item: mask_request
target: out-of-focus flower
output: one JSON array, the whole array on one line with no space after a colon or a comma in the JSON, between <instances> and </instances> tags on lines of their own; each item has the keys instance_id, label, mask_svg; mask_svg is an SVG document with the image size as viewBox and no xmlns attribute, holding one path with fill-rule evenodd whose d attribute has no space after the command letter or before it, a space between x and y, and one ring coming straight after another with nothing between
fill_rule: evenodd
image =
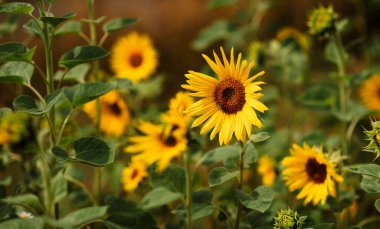
<instances>
[{"instance_id":1,"label":"out-of-focus flower","mask_svg":"<svg viewBox=\"0 0 380 229\"><path fill-rule=\"evenodd\" d=\"M129 138L131 144L127 146L124 150L127 153L136 154L132 156L132 161L143 162L150 165L156 162L158 166L157 169L160 173L167 168L170 162L173 158L178 157L187 149L187 139L182 129L171 125L157 125L147 122L141 122L138 128L144 135L133 136Z\"/></svg>"},{"instance_id":2,"label":"out-of-focus flower","mask_svg":"<svg viewBox=\"0 0 380 229\"><path fill-rule=\"evenodd\" d=\"M25 211L20 211L22 212L17 213L18 217L23 219L27 219L35 217L29 212Z\"/></svg>"},{"instance_id":3,"label":"out-of-focus flower","mask_svg":"<svg viewBox=\"0 0 380 229\"><path fill-rule=\"evenodd\" d=\"M380 111L380 76L379 74L375 74L361 84L359 91L359 95L363 104L368 108L372 110Z\"/></svg>"},{"instance_id":4,"label":"out-of-focus flower","mask_svg":"<svg viewBox=\"0 0 380 229\"><path fill-rule=\"evenodd\" d=\"M372 128L373 129L364 131L364 133L368 136L369 144L363 149L368 152L372 152L376 154L376 158L380 156L380 121L371 121L371 124Z\"/></svg>"},{"instance_id":5,"label":"out-of-focus flower","mask_svg":"<svg viewBox=\"0 0 380 229\"><path fill-rule=\"evenodd\" d=\"M186 112L192 116L200 116L193 121L192 128L203 124L200 134L204 134L209 130L213 129L210 136L211 141L219 132L219 141L220 145L229 143L234 133L237 139L241 141L245 140L247 135L250 136L252 131L252 125L262 128L262 124L257 115L255 110L262 112L266 111L268 108L258 100L264 94L258 93L261 89L260 85L265 82L253 82L256 78L264 74L263 70L250 78L250 71L253 66L252 62L248 64L246 60L241 61L241 54L238 55L237 62L234 61L234 53L232 48L230 55L230 60L228 61L222 47L221 49L223 64L214 51L215 62L205 55L203 56L209 65L216 74L217 78L212 77L198 72L190 71L186 76L188 79L186 84L182 85L183 88L192 91L191 96L196 97L201 97L201 99L190 106Z\"/></svg>"},{"instance_id":6,"label":"out-of-focus flower","mask_svg":"<svg viewBox=\"0 0 380 229\"><path fill-rule=\"evenodd\" d=\"M282 210L278 212L276 217L274 217L274 229L301 229L305 219L307 218L303 216L299 216L297 212L295 210L295 212L289 208L286 210Z\"/></svg>"},{"instance_id":7,"label":"out-of-focus flower","mask_svg":"<svg viewBox=\"0 0 380 229\"><path fill-rule=\"evenodd\" d=\"M257 171L262 177L262 183L265 185L271 186L274 184L276 177L276 170L274 161L267 155L263 155L258 161L258 164Z\"/></svg>"},{"instance_id":8,"label":"out-of-focus flower","mask_svg":"<svg viewBox=\"0 0 380 229\"><path fill-rule=\"evenodd\" d=\"M188 125L188 123L191 117L187 114L185 112L191 104L195 103L194 102L193 98L187 93L183 92L178 92L175 96L175 97L170 100L169 105L169 110L165 113L161 115L161 119L164 123L182 128L185 131L187 131Z\"/></svg>"},{"instance_id":9,"label":"out-of-focus flower","mask_svg":"<svg viewBox=\"0 0 380 229\"><path fill-rule=\"evenodd\" d=\"M358 210L358 204L356 200L354 200L350 206L342 210L339 215L339 219L342 223L343 222L346 220L351 220L355 218L357 214Z\"/></svg>"},{"instance_id":10,"label":"out-of-focus flower","mask_svg":"<svg viewBox=\"0 0 380 229\"><path fill-rule=\"evenodd\" d=\"M276 38L281 44L285 46L288 45L294 45L297 50L302 50L306 52L309 50L310 46L310 41L308 37L307 36L296 29L294 28L287 27L283 28L277 33Z\"/></svg>"},{"instance_id":11,"label":"out-of-focus flower","mask_svg":"<svg viewBox=\"0 0 380 229\"><path fill-rule=\"evenodd\" d=\"M123 189L128 192L131 192L135 190L143 179L144 177L148 176L148 174L146 170L146 165L142 162L132 162L129 166L123 169L122 174L122 179Z\"/></svg>"},{"instance_id":12,"label":"out-of-focus flower","mask_svg":"<svg viewBox=\"0 0 380 229\"><path fill-rule=\"evenodd\" d=\"M319 8L315 9L310 13L309 18L307 25L308 25L310 34L315 35L323 35L328 32L336 30L335 29L335 22L338 16L337 15L334 11L333 7L332 6L326 7L320 6Z\"/></svg>"},{"instance_id":13,"label":"out-of-focus flower","mask_svg":"<svg viewBox=\"0 0 380 229\"><path fill-rule=\"evenodd\" d=\"M16 113L18 112L14 113L10 113L6 115L0 119L0 145L4 145L11 144L19 142L22 138L28 135L27 122L28 119L26 115L22 113Z\"/></svg>"},{"instance_id":14,"label":"out-of-focus flower","mask_svg":"<svg viewBox=\"0 0 380 229\"><path fill-rule=\"evenodd\" d=\"M254 41L249 44L249 48L248 56L249 60L253 62L256 66L257 67L264 66L264 55L265 57L263 46L261 42L257 41Z\"/></svg>"},{"instance_id":15,"label":"out-of-focus flower","mask_svg":"<svg viewBox=\"0 0 380 229\"><path fill-rule=\"evenodd\" d=\"M320 202L324 206L328 195L335 197L336 193L334 180L338 182L343 182L343 178L335 172L335 167L336 165L328 161L320 149L316 148L315 146L311 147L305 143L302 148L295 143L290 151L292 156L285 157L281 163L285 168L282 172L285 182L291 192L301 188L301 192L297 195L297 199L301 199L305 198L304 204L311 202L314 206Z\"/></svg>"},{"instance_id":16,"label":"out-of-focus flower","mask_svg":"<svg viewBox=\"0 0 380 229\"><path fill-rule=\"evenodd\" d=\"M138 82L151 76L154 72L158 64L158 56L157 52L152 43L151 39L146 35L142 35L135 32L129 34L118 39L115 44L112 48L111 53L111 68L115 73L117 77L124 78L128 78L134 82Z\"/></svg>"},{"instance_id":17,"label":"out-of-focus flower","mask_svg":"<svg viewBox=\"0 0 380 229\"><path fill-rule=\"evenodd\" d=\"M117 91L112 91L104 95L99 98L101 108L100 117L101 115L100 124L100 128L105 134L113 136L118 137L122 135L130 121L130 114L126 104L122 97ZM92 120L94 122L96 122L97 110L96 99L84 105L84 110Z\"/></svg>"}]
</instances>

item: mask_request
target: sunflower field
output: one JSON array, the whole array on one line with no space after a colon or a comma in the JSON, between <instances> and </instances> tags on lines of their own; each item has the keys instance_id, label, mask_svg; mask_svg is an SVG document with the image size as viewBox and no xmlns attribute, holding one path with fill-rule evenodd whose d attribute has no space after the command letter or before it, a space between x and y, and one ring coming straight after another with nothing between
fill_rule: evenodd
<instances>
[{"instance_id":1,"label":"sunflower field","mask_svg":"<svg viewBox=\"0 0 380 229\"><path fill-rule=\"evenodd\" d=\"M380 53L380 0L171 0L0 0L0 229L49 229L68 228L151 229L155 228L180 229L267 229L376 229L380 228L380 123Z\"/></svg>"}]
</instances>

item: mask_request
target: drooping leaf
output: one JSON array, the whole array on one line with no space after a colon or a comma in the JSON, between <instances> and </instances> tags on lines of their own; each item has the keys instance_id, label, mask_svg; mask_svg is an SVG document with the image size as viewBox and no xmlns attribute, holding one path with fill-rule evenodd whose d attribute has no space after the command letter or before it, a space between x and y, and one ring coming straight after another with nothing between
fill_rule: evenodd
<instances>
[{"instance_id":1,"label":"drooping leaf","mask_svg":"<svg viewBox=\"0 0 380 229\"><path fill-rule=\"evenodd\" d=\"M254 145L252 144L248 144L244 156L244 168L251 168L252 165L256 162L258 157L258 153Z\"/></svg>"},{"instance_id":2,"label":"drooping leaf","mask_svg":"<svg viewBox=\"0 0 380 229\"><path fill-rule=\"evenodd\" d=\"M106 50L102 48L97 46L88 45L86 46L78 46L67 52L63 55L60 61L60 65L62 65L68 68L72 68L80 64L86 63L97 60L102 59L108 56L110 53Z\"/></svg>"},{"instance_id":3,"label":"drooping leaf","mask_svg":"<svg viewBox=\"0 0 380 229\"><path fill-rule=\"evenodd\" d=\"M33 12L34 8L32 4L21 2L11 2L9 3L5 3L1 5L0 6L0 13L8 13L21 14L25 14L29 15Z\"/></svg>"},{"instance_id":4,"label":"drooping leaf","mask_svg":"<svg viewBox=\"0 0 380 229\"><path fill-rule=\"evenodd\" d=\"M36 48L29 49L23 44L19 43L11 42L7 43L4 43L0 45L0 62L17 61L30 61L33 56L35 49Z\"/></svg>"},{"instance_id":5,"label":"drooping leaf","mask_svg":"<svg viewBox=\"0 0 380 229\"><path fill-rule=\"evenodd\" d=\"M30 81L34 71L34 66L28 63L24 62L15 61L11 61L4 64L0 67L0 83L11 83L26 84L30 84Z\"/></svg>"},{"instance_id":6,"label":"drooping leaf","mask_svg":"<svg viewBox=\"0 0 380 229\"><path fill-rule=\"evenodd\" d=\"M36 36L41 37L43 36L43 33L41 29L42 28L42 24L41 22L37 22L40 24L36 24L38 23L34 20L32 19L30 20L25 24L23 26L28 32Z\"/></svg>"},{"instance_id":7,"label":"drooping leaf","mask_svg":"<svg viewBox=\"0 0 380 229\"><path fill-rule=\"evenodd\" d=\"M81 33L82 29L82 25L81 22L77 21L70 21L64 24L60 27L54 32L54 36L60 37L61 36L68 34L77 34Z\"/></svg>"},{"instance_id":8,"label":"drooping leaf","mask_svg":"<svg viewBox=\"0 0 380 229\"><path fill-rule=\"evenodd\" d=\"M371 176L375 178L380 179L380 166L375 164L364 164L362 165L348 166L345 168L351 172L359 174Z\"/></svg>"},{"instance_id":9,"label":"drooping leaf","mask_svg":"<svg viewBox=\"0 0 380 229\"><path fill-rule=\"evenodd\" d=\"M224 167L217 167L213 169L212 169L209 174L208 177L208 183L210 187L222 184L236 177L240 173L238 170L231 172L230 172Z\"/></svg>"},{"instance_id":10,"label":"drooping leaf","mask_svg":"<svg viewBox=\"0 0 380 229\"><path fill-rule=\"evenodd\" d=\"M69 160L69 157L67 153L61 148L57 146L55 146L52 148L52 152L54 156L58 163L63 163Z\"/></svg>"},{"instance_id":11,"label":"drooping leaf","mask_svg":"<svg viewBox=\"0 0 380 229\"><path fill-rule=\"evenodd\" d=\"M85 78L88 73L90 69L90 65L88 64L80 64L82 65L78 65L70 69L65 73L63 81L74 81L81 82L81 83L85 82ZM64 71L60 71L57 71L53 78L58 81L61 80L64 73Z\"/></svg>"},{"instance_id":12,"label":"drooping leaf","mask_svg":"<svg viewBox=\"0 0 380 229\"><path fill-rule=\"evenodd\" d=\"M86 83L78 84L74 86L66 88L63 89L63 92L69 100L74 107L82 105L95 99L105 94L113 89L112 85L110 84L105 83L101 82L97 82L95 83Z\"/></svg>"},{"instance_id":13,"label":"drooping leaf","mask_svg":"<svg viewBox=\"0 0 380 229\"><path fill-rule=\"evenodd\" d=\"M10 204L20 205L24 205L29 207L37 212L42 212L43 210L43 209L42 205L37 196L36 196L32 194L23 194L25 195L20 195L9 197L6 198L2 200L4 202Z\"/></svg>"},{"instance_id":14,"label":"drooping leaf","mask_svg":"<svg viewBox=\"0 0 380 229\"><path fill-rule=\"evenodd\" d=\"M25 112L31 115L39 116L49 112L52 108L58 101L61 95L61 91L56 91L52 94L48 95L45 99L45 104L37 103L31 96L23 95L16 97L13 102L13 105L16 111Z\"/></svg>"},{"instance_id":15,"label":"drooping leaf","mask_svg":"<svg viewBox=\"0 0 380 229\"><path fill-rule=\"evenodd\" d=\"M125 29L139 21L139 19L135 18L114 18L107 22L103 25L103 31L107 33L110 33L118 30Z\"/></svg>"},{"instance_id":16,"label":"drooping leaf","mask_svg":"<svg viewBox=\"0 0 380 229\"><path fill-rule=\"evenodd\" d=\"M49 16L41 17L41 21L42 21L51 25L54 27L56 27L61 23L76 16L76 13L74 12L70 12L61 17L57 17Z\"/></svg>"},{"instance_id":17,"label":"drooping leaf","mask_svg":"<svg viewBox=\"0 0 380 229\"><path fill-rule=\"evenodd\" d=\"M74 141L75 156L70 159L80 162L97 166L106 166L114 161L114 152L107 143L99 139L92 137L84 137Z\"/></svg>"},{"instance_id":18,"label":"drooping leaf","mask_svg":"<svg viewBox=\"0 0 380 229\"><path fill-rule=\"evenodd\" d=\"M237 197L242 204L246 207L250 209L253 209L263 213L269 208L271 203L275 196L275 194L272 189L266 186L260 186L254 190L251 194L248 194L240 190L236 190L236 193Z\"/></svg>"},{"instance_id":19,"label":"drooping leaf","mask_svg":"<svg viewBox=\"0 0 380 229\"><path fill-rule=\"evenodd\" d=\"M182 195L183 194L172 192L163 187L158 187L156 188L155 188L147 194L146 194L141 203L141 207L144 209L150 209L165 205L179 199Z\"/></svg>"},{"instance_id":20,"label":"drooping leaf","mask_svg":"<svg viewBox=\"0 0 380 229\"><path fill-rule=\"evenodd\" d=\"M257 143L265 141L270 138L270 136L268 132L260 132L256 134L252 134L249 138L250 141L254 143Z\"/></svg>"}]
</instances>

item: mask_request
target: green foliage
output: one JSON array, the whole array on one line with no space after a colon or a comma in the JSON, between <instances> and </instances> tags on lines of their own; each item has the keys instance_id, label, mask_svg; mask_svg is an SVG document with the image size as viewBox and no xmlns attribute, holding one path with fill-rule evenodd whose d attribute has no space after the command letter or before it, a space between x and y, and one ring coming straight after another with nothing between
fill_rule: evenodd
<instances>
[{"instance_id":1,"label":"green foliage","mask_svg":"<svg viewBox=\"0 0 380 229\"><path fill-rule=\"evenodd\" d=\"M58 101L60 96L61 96L61 91L56 91L56 92L47 96L46 97L43 102L39 103L34 100L31 96L23 95L16 97L13 102L13 105L16 111L25 112L31 115L38 116L48 113L57 102Z\"/></svg>"},{"instance_id":2,"label":"green foliage","mask_svg":"<svg viewBox=\"0 0 380 229\"><path fill-rule=\"evenodd\" d=\"M239 151L240 153L241 149L238 145L226 145L228 146L223 146L215 148L205 153L205 157L202 161L203 166L204 165L209 165L218 162L226 160L226 159L239 156Z\"/></svg>"},{"instance_id":3,"label":"green foliage","mask_svg":"<svg viewBox=\"0 0 380 229\"><path fill-rule=\"evenodd\" d=\"M233 5L237 3L239 1L235 0L210 0L207 6L208 9L210 10L214 10L219 8Z\"/></svg>"},{"instance_id":4,"label":"green foliage","mask_svg":"<svg viewBox=\"0 0 380 229\"><path fill-rule=\"evenodd\" d=\"M0 67L0 83L13 83L24 84L29 85L34 71L34 66L30 64L25 62L15 61L11 61L4 64Z\"/></svg>"},{"instance_id":5,"label":"green foliage","mask_svg":"<svg viewBox=\"0 0 380 229\"><path fill-rule=\"evenodd\" d=\"M270 188L266 186L260 186L254 190L251 194L247 194L244 192L240 190L236 190L236 194L239 201L246 207L250 209L256 210L263 213L270 207L271 203L275 196L275 192Z\"/></svg>"},{"instance_id":6,"label":"green foliage","mask_svg":"<svg viewBox=\"0 0 380 229\"><path fill-rule=\"evenodd\" d=\"M85 82L85 78L87 75L90 69L90 65L86 63L87 64L81 64L76 66L72 68L67 71L63 71L61 70L57 71L54 77L55 80L72 81L76 81L80 83L84 83Z\"/></svg>"},{"instance_id":7,"label":"green foliage","mask_svg":"<svg viewBox=\"0 0 380 229\"><path fill-rule=\"evenodd\" d=\"M75 85L71 87L65 88L64 87L63 92L65 95L69 100L73 107L75 107L80 106L97 98L105 94L113 89L113 85L106 83L98 82L96 83L84 83Z\"/></svg>"},{"instance_id":8,"label":"green foliage","mask_svg":"<svg viewBox=\"0 0 380 229\"><path fill-rule=\"evenodd\" d=\"M103 30L105 33L109 33L120 30L125 29L139 21L139 19L135 18L114 18L107 22L103 25Z\"/></svg>"},{"instance_id":9,"label":"green foliage","mask_svg":"<svg viewBox=\"0 0 380 229\"><path fill-rule=\"evenodd\" d=\"M72 160L92 165L97 166L106 166L114 161L114 152L107 143L99 139L92 137L84 137L74 141L74 145L75 155L70 159Z\"/></svg>"},{"instance_id":10,"label":"green foliage","mask_svg":"<svg viewBox=\"0 0 380 229\"><path fill-rule=\"evenodd\" d=\"M156 173L154 168L152 171L151 176L151 183L153 187L153 188L162 187L163 187L173 192L184 193L185 191L185 172L183 168L176 165L170 165L166 170L161 173Z\"/></svg>"},{"instance_id":11,"label":"green foliage","mask_svg":"<svg viewBox=\"0 0 380 229\"><path fill-rule=\"evenodd\" d=\"M82 24L78 21L70 21L68 22L67 22L55 30L54 34L57 37L63 36L69 34L80 34L82 31Z\"/></svg>"},{"instance_id":12,"label":"green foliage","mask_svg":"<svg viewBox=\"0 0 380 229\"><path fill-rule=\"evenodd\" d=\"M22 26L28 31L28 32L34 35L39 37L43 37L43 31L41 30L42 26L42 22L38 21L36 23L36 21L32 19Z\"/></svg>"},{"instance_id":13,"label":"green foliage","mask_svg":"<svg viewBox=\"0 0 380 229\"><path fill-rule=\"evenodd\" d=\"M53 199L54 203L59 203L62 199L66 197L68 193L68 183L65 179L63 173L61 171L57 173L52 180L52 193L54 198Z\"/></svg>"},{"instance_id":14,"label":"green foliage","mask_svg":"<svg viewBox=\"0 0 380 229\"><path fill-rule=\"evenodd\" d=\"M71 12L66 14L61 17L41 17L40 20L45 23L47 23L53 26L54 27L56 27L63 22L72 18L76 16L76 14L75 12Z\"/></svg>"},{"instance_id":15,"label":"green foliage","mask_svg":"<svg viewBox=\"0 0 380 229\"><path fill-rule=\"evenodd\" d=\"M108 51L102 48L97 46L88 45L86 46L78 46L67 52L62 56L60 61L59 64L68 68L72 68L78 65L105 58L109 55Z\"/></svg>"},{"instance_id":16,"label":"green foliage","mask_svg":"<svg viewBox=\"0 0 380 229\"><path fill-rule=\"evenodd\" d=\"M24 219L17 219L19 218L11 219L6 221L0 222L0 227L3 228L22 229L28 229L26 228L35 229L40 229L44 228L44 220L40 218L34 217L34 218L26 220Z\"/></svg>"},{"instance_id":17,"label":"green foliage","mask_svg":"<svg viewBox=\"0 0 380 229\"><path fill-rule=\"evenodd\" d=\"M48 224L56 227L67 228L78 227L83 226L95 221L101 221L105 218L107 211L107 206L93 206L95 207L91 207L83 208L81 209L70 213L66 215L57 221L50 219L47 220Z\"/></svg>"},{"instance_id":18,"label":"green foliage","mask_svg":"<svg viewBox=\"0 0 380 229\"><path fill-rule=\"evenodd\" d=\"M181 194L173 192L163 187L157 187L152 190L148 193L147 193L141 202L141 205L142 209L150 209L162 206L168 204L181 198Z\"/></svg>"},{"instance_id":19,"label":"green foliage","mask_svg":"<svg viewBox=\"0 0 380 229\"><path fill-rule=\"evenodd\" d=\"M0 45L0 62L17 61L24 61L29 62L32 58L35 51L35 48L29 49L23 44L19 43L11 42L7 43L4 43Z\"/></svg>"},{"instance_id":20,"label":"green foliage","mask_svg":"<svg viewBox=\"0 0 380 229\"><path fill-rule=\"evenodd\" d=\"M34 8L31 4L22 2L12 2L8 3L5 3L0 6L0 13L5 13L20 14L24 14L31 15L34 9Z\"/></svg>"},{"instance_id":21,"label":"green foliage","mask_svg":"<svg viewBox=\"0 0 380 229\"><path fill-rule=\"evenodd\" d=\"M331 110L336 104L337 99L336 90L333 88L326 85L317 85L311 87L303 93L300 95L299 100L302 104L311 108L313 108L321 110Z\"/></svg>"},{"instance_id":22,"label":"green foliage","mask_svg":"<svg viewBox=\"0 0 380 229\"><path fill-rule=\"evenodd\" d=\"M229 34L228 28L229 26L228 22L223 20L220 20L213 23L201 31L198 36L193 42L192 45L193 49L198 50L198 51L203 50L215 42L219 40L225 39Z\"/></svg>"},{"instance_id":23,"label":"green foliage","mask_svg":"<svg viewBox=\"0 0 380 229\"><path fill-rule=\"evenodd\" d=\"M37 196L36 196L32 194L23 194L25 195L20 195L6 198L1 200L3 202L10 204L16 205L25 206L29 208L34 210L36 212L42 212L43 210L43 208L41 203Z\"/></svg>"},{"instance_id":24,"label":"green foliage","mask_svg":"<svg viewBox=\"0 0 380 229\"><path fill-rule=\"evenodd\" d=\"M209 174L208 177L208 183L210 187L219 185L224 183L234 178L239 175L240 172L238 170L230 172L224 167L217 167L213 169L212 169Z\"/></svg>"}]
</instances>

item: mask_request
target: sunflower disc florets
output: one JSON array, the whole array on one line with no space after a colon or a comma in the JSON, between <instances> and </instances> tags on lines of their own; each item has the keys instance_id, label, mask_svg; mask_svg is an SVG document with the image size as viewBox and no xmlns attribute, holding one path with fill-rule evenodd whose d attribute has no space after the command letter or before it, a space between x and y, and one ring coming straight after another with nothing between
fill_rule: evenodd
<instances>
[{"instance_id":1,"label":"sunflower disc florets","mask_svg":"<svg viewBox=\"0 0 380 229\"><path fill-rule=\"evenodd\" d=\"M274 229L301 229L304 221L307 218L304 216L299 216L297 212L295 210L295 212L289 208L286 210L281 210L281 211L277 213L277 217L274 217L275 222L274 223Z\"/></svg>"},{"instance_id":2,"label":"sunflower disc florets","mask_svg":"<svg viewBox=\"0 0 380 229\"><path fill-rule=\"evenodd\" d=\"M363 132L368 136L368 140L371 142L364 148L365 151L370 152L376 153L376 158L380 156L380 121L371 121L372 129L373 130L367 130Z\"/></svg>"},{"instance_id":3,"label":"sunflower disc florets","mask_svg":"<svg viewBox=\"0 0 380 229\"><path fill-rule=\"evenodd\" d=\"M310 34L315 35L323 35L327 33L335 30L335 22L337 18L337 14L335 13L333 7L331 6L327 7L320 6L319 8L315 9L310 13L309 18L307 25L308 25Z\"/></svg>"}]
</instances>

